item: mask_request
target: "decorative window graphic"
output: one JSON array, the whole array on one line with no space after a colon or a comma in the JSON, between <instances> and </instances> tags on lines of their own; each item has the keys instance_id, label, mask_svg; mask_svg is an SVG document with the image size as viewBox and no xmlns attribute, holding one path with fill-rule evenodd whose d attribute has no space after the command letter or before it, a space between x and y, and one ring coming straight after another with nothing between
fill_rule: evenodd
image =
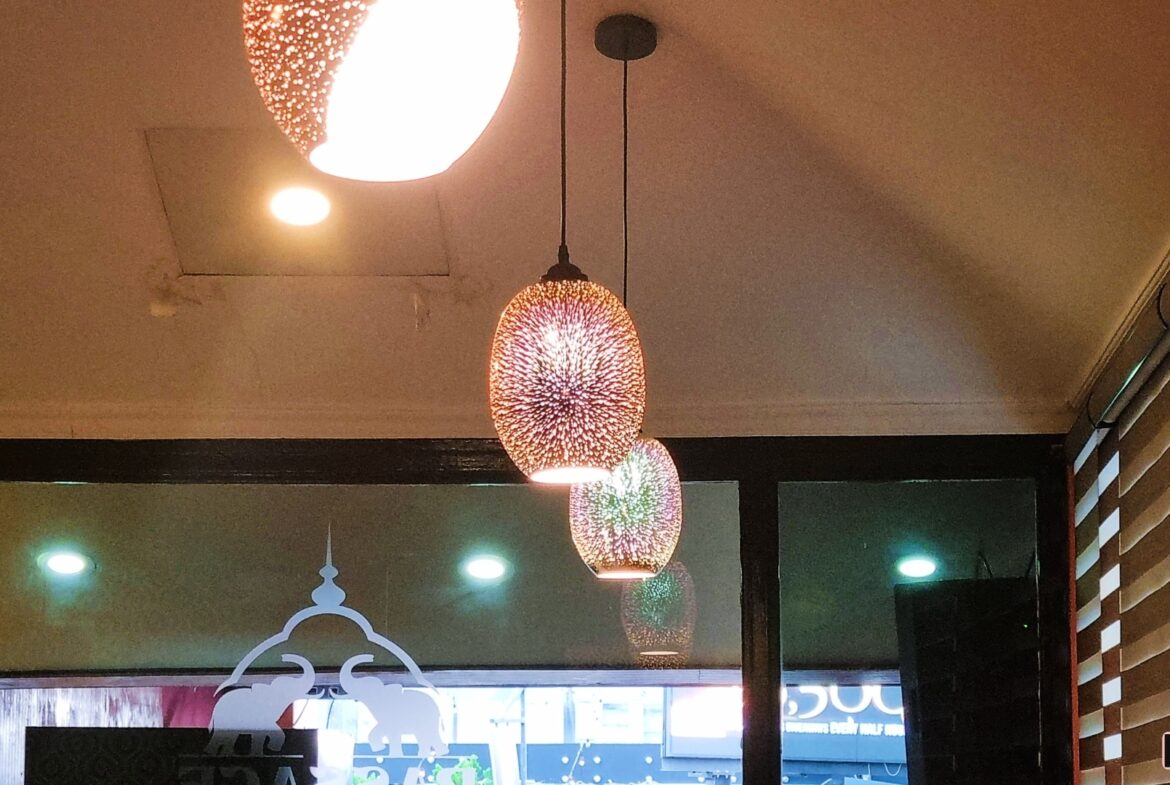
<instances>
[{"instance_id":1,"label":"decorative window graphic","mask_svg":"<svg viewBox=\"0 0 1170 785\"><path fill-rule=\"evenodd\" d=\"M375 676L355 674L355 667L375 661L374 653L358 652L347 658L340 672L340 692L333 690L333 697L345 697L364 705L376 720L368 740L371 750L392 758L404 758L403 737L417 740L419 757L431 762L449 749L436 689L405 650L375 631L365 615L344 605L346 594L335 581L339 574L332 561L332 538L330 532L320 584L311 594L313 604L292 615L281 631L251 649L220 687L210 726L211 738L205 751L210 756L234 757L245 754L255 758L282 751L285 732L277 725L284 712L299 699L317 697L316 672L310 661L298 653L284 653L281 659L300 668L300 674L276 677L271 682L240 686L247 671L262 656L289 642L298 627L313 618L332 616L349 620L359 628L368 643L400 660L418 686L411 688L386 683ZM320 785L349 785L356 780L379 785L390 782L383 768L354 766L353 739L323 738L323 754L312 772ZM414 785L427 779L422 765L408 770L405 785ZM449 785L456 769L443 771L438 782Z\"/></svg>"}]
</instances>

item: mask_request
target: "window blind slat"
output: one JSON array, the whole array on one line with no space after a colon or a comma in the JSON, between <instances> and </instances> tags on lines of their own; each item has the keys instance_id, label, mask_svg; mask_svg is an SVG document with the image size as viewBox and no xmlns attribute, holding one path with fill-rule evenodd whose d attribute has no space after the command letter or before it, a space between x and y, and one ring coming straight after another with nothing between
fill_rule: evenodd
<instances>
[{"instance_id":1,"label":"window blind slat","mask_svg":"<svg viewBox=\"0 0 1170 785\"><path fill-rule=\"evenodd\" d=\"M1094 769L1082 770L1081 775L1080 785L1106 785L1104 768L1092 768Z\"/></svg>"},{"instance_id":2,"label":"window blind slat","mask_svg":"<svg viewBox=\"0 0 1170 785\"><path fill-rule=\"evenodd\" d=\"M1164 624L1140 637L1135 637L1129 640L1123 648L1122 657L1122 670L1132 670L1145 662L1158 656L1170 649L1170 619L1165 619Z\"/></svg>"},{"instance_id":3,"label":"window blind slat","mask_svg":"<svg viewBox=\"0 0 1170 785\"><path fill-rule=\"evenodd\" d=\"M1083 716L1100 712L1103 706L1101 685L1103 680L1098 677L1078 686L1078 709ZM1082 725L1081 732L1083 737L1093 734L1086 733L1089 729ZM1094 735L1102 731L1093 731Z\"/></svg>"},{"instance_id":4,"label":"window blind slat","mask_svg":"<svg viewBox=\"0 0 1170 785\"><path fill-rule=\"evenodd\" d=\"M1170 653L1164 653L1143 662L1136 666L1122 671L1123 685L1123 707L1127 706L1133 702L1140 701L1161 693L1170 688L1170 681L1167 677L1167 668L1170 668Z\"/></svg>"},{"instance_id":5,"label":"window blind slat","mask_svg":"<svg viewBox=\"0 0 1170 785\"><path fill-rule=\"evenodd\" d=\"M1162 735L1165 731L1164 722L1156 721L1132 728L1123 732L1122 737L1122 754L1121 758L1123 766L1147 761L1161 756Z\"/></svg>"},{"instance_id":6,"label":"window blind slat","mask_svg":"<svg viewBox=\"0 0 1170 785\"><path fill-rule=\"evenodd\" d=\"M1166 454L1163 459L1157 462L1121 500L1121 535L1123 552L1129 550L1170 514L1170 454Z\"/></svg>"},{"instance_id":7,"label":"window blind slat","mask_svg":"<svg viewBox=\"0 0 1170 785\"><path fill-rule=\"evenodd\" d=\"M1076 580L1076 599L1078 608L1087 606L1095 600L1100 600L1099 589L1101 571L1099 562L1094 562L1087 570L1085 574Z\"/></svg>"},{"instance_id":8,"label":"window blind slat","mask_svg":"<svg viewBox=\"0 0 1170 785\"><path fill-rule=\"evenodd\" d=\"M1136 610L1139 606L1146 605L1145 614L1157 612L1164 614L1170 603L1170 597L1163 592L1170 583L1170 555L1166 555L1154 565L1144 569L1138 569L1146 565L1127 564L1124 556L1121 567L1127 576L1121 591L1121 606L1123 614ZM1151 603L1157 610L1151 610ZM1141 627L1147 631L1150 627ZM1157 553L1150 556L1156 557Z\"/></svg>"},{"instance_id":9,"label":"window blind slat","mask_svg":"<svg viewBox=\"0 0 1170 785\"><path fill-rule=\"evenodd\" d=\"M1099 598L1094 598L1078 610L1076 623L1076 627L1078 634L1086 629L1093 623L1099 620L1101 615L1101 607Z\"/></svg>"},{"instance_id":10,"label":"window blind slat","mask_svg":"<svg viewBox=\"0 0 1170 785\"><path fill-rule=\"evenodd\" d=\"M1170 397L1165 394L1167 385L1170 380L1170 364L1164 363L1150 379L1145 390L1120 416L1120 437L1131 445L1131 453L1134 457L1133 465L1130 470L1139 473L1150 463L1148 450L1159 451L1150 445L1156 445L1167 424L1170 424ZM1132 484L1123 482L1123 489Z\"/></svg>"},{"instance_id":11,"label":"window blind slat","mask_svg":"<svg viewBox=\"0 0 1170 785\"><path fill-rule=\"evenodd\" d=\"M1083 769L1101 768L1104 764L1104 754L1101 735L1097 735L1080 741L1080 755L1081 765Z\"/></svg>"},{"instance_id":12,"label":"window blind slat","mask_svg":"<svg viewBox=\"0 0 1170 785\"><path fill-rule=\"evenodd\" d=\"M1082 658L1078 664L1078 684L1083 685L1089 683L1097 679L1102 675L1103 669L1102 657L1098 649L1096 653Z\"/></svg>"},{"instance_id":13,"label":"window blind slat","mask_svg":"<svg viewBox=\"0 0 1170 785\"><path fill-rule=\"evenodd\" d=\"M1167 770L1162 769L1160 758L1155 760L1149 760L1123 766L1122 772L1122 782L1126 785L1165 785L1170 782ZM1106 785L1103 769L1101 779L1092 781L1092 785ZM1091 781L1083 776L1080 785L1090 785Z\"/></svg>"},{"instance_id":14,"label":"window blind slat","mask_svg":"<svg viewBox=\"0 0 1170 785\"><path fill-rule=\"evenodd\" d=\"M1162 690L1139 699L1130 695L1126 695L1126 703L1122 711L1122 731L1133 729L1150 723L1163 721L1170 712L1170 688ZM1167 688L1167 684L1163 682L1162 687Z\"/></svg>"},{"instance_id":15,"label":"window blind slat","mask_svg":"<svg viewBox=\"0 0 1170 785\"><path fill-rule=\"evenodd\" d=\"M1077 650L1082 653L1095 652L1099 653L1101 649L1100 643L1102 627L1102 620L1099 616L1083 630L1077 633Z\"/></svg>"}]
</instances>

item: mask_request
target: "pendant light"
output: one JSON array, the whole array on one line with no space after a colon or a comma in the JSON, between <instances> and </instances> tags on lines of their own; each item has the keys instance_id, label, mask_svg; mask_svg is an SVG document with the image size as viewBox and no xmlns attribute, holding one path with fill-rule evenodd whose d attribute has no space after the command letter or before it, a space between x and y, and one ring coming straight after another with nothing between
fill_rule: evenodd
<instances>
[{"instance_id":1,"label":"pendant light","mask_svg":"<svg viewBox=\"0 0 1170 785\"><path fill-rule=\"evenodd\" d=\"M677 470L666 448L655 439L640 436L630 453L608 479L593 483L574 485L570 493L570 530L580 557L599 579L626 580L655 576L670 561L679 540L682 522L682 492ZM649 56L656 48L657 37L655 25L631 14L607 17L597 26L595 43L601 53L622 63L623 79L623 306L627 300L629 259L628 226L629 117L628 106L629 61Z\"/></svg>"},{"instance_id":2,"label":"pendant light","mask_svg":"<svg viewBox=\"0 0 1170 785\"><path fill-rule=\"evenodd\" d=\"M614 471L611 477L600 482L574 485L570 493L570 527L573 541L581 558L599 579L628 580L655 576L668 563L678 543L682 522L682 493L677 470L666 448L654 438L639 437L630 454Z\"/></svg>"},{"instance_id":3,"label":"pendant light","mask_svg":"<svg viewBox=\"0 0 1170 785\"><path fill-rule=\"evenodd\" d=\"M623 627L637 664L643 667L679 667L686 664L691 652L697 615L697 603L693 580L682 562L672 561L655 577L624 584L621 603Z\"/></svg>"},{"instance_id":4,"label":"pendant light","mask_svg":"<svg viewBox=\"0 0 1170 785\"><path fill-rule=\"evenodd\" d=\"M511 78L519 46L519 13L515 0L243 0L244 45L254 81L282 131L315 167L331 175L365 181L406 181L443 172L475 143L495 114Z\"/></svg>"},{"instance_id":5,"label":"pendant light","mask_svg":"<svg viewBox=\"0 0 1170 785\"><path fill-rule=\"evenodd\" d=\"M519 469L537 483L571 484L605 479L629 454L642 424L645 406L645 375L641 347L635 327L623 304L607 288L591 282L570 260L567 244L567 1L561 0L561 233L558 259L538 283L525 288L508 303L501 316L494 336L489 369L489 396L492 419L502 444Z\"/></svg>"}]
</instances>

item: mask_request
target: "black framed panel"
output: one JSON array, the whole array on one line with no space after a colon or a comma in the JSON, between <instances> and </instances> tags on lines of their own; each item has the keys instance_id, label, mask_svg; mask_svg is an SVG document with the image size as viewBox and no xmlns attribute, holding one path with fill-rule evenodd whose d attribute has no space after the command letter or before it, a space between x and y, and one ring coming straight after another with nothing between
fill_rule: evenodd
<instances>
[{"instance_id":1,"label":"black framed panel","mask_svg":"<svg viewBox=\"0 0 1170 785\"><path fill-rule=\"evenodd\" d=\"M1060 577L1042 583L1038 607L1042 629L1042 687L1048 692L1042 710L1044 783L1071 782L1071 713L1067 583L1064 578L1068 571L1067 478L1061 435L1010 436L695 438L661 439L675 458L682 481L733 481L739 483L742 586L742 653L745 712L743 764L747 783L774 783L780 780L780 622L778 482L806 480L907 480L1032 478L1037 484L1037 543L1041 574ZM495 439L376 440L287 440L217 439L129 441L93 440L0 440L0 482L371 484L511 484L525 482Z\"/></svg>"}]
</instances>

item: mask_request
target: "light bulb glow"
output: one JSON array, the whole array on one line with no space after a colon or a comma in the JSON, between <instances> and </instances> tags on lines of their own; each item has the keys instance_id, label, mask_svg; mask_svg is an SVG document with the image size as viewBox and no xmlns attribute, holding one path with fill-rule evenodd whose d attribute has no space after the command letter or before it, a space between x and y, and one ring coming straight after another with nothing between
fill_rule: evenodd
<instances>
[{"instance_id":1,"label":"light bulb glow","mask_svg":"<svg viewBox=\"0 0 1170 785\"><path fill-rule=\"evenodd\" d=\"M270 201L270 210L277 219L284 223L295 226L312 226L320 223L328 217L331 211L331 203L325 195L315 189L304 187L289 187L276 192Z\"/></svg>"},{"instance_id":2,"label":"light bulb glow","mask_svg":"<svg viewBox=\"0 0 1170 785\"><path fill-rule=\"evenodd\" d=\"M568 466L535 471L530 478L535 482L545 484L569 485L580 483L589 483L603 480L610 476L611 472L599 467L577 466Z\"/></svg>"},{"instance_id":3,"label":"light bulb glow","mask_svg":"<svg viewBox=\"0 0 1170 785\"><path fill-rule=\"evenodd\" d=\"M536 482L571 484L605 479L629 454L642 424L645 407L645 374L641 346L632 320L620 301L604 287L586 280L544 282L527 287L515 296L502 313L494 338L489 369L489 396L492 419L503 446L520 470Z\"/></svg>"},{"instance_id":4,"label":"light bulb glow","mask_svg":"<svg viewBox=\"0 0 1170 785\"><path fill-rule=\"evenodd\" d=\"M575 547L586 565L600 578L610 580L628 580L654 576L668 563L674 552L680 536L682 523L682 494L677 470L667 450L655 439L640 437L627 457L614 471L610 478L601 482L573 486L570 493L570 528Z\"/></svg>"},{"instance_id":5,"label":"light bulb glow","mask_svg":"<svg viewBox=\"0 0 1170 785\"><path fill-rule=\"evenodd\" d=\"M682 562L674 561L667 565L657 576L641 581L631 581L623 586L621 606L623 626L637 665L644 667L658 668L681 667L690 657L697 614L697 604L693 580Z\"/></svg>"},{"instance_id":6,"label":"light bulb glow","mask_svg":"<svg viewBox=\"0 0 1170 785\"><path fill-rule=\"evenodd\" d=\"M254 78L266 105L283 131L316 168L337 176L368 181L404 181L430 176L446 170L479 138L499 107L515 67L520 37L519 10L513 0L243 0L244 42Z\"/></svg>"},{"instance_id":7,"label":"light bulb glow","mask_svg":"<svg viewBox=\"0 0 1170 785\"><path fill-rule=\"evenodd\" d=\"M479 581L489 582L501 580L507 573L507 565L502 558L494 556L485 555L470 558L463 564L463 571L469 577Z\"/></svg>"},{"instance_id":8,"label":"light bulb glow","mask_svg":"<svg viewBox=\"0 0 1170 785\"><path fill-rule=\"evenodd\" d=\"M937 564L934 560L927 557L916 556L903 559L898 562L897 567L898 571L904 576L910 578L924 578L933 575L937 569Z\"/></svg>"},{"instance_id":9,"label":"light bulb glow","mask_svg":"<svg viewBox=\"0 0 1170 785\"><path fill-rule=\"evenodd\" d=\"M50 573L60 576L76 576L88 570L91 562L84 555L70 551L60 551L43 555L41 559L43 568Z\"/></svg>"}]
</instances>

